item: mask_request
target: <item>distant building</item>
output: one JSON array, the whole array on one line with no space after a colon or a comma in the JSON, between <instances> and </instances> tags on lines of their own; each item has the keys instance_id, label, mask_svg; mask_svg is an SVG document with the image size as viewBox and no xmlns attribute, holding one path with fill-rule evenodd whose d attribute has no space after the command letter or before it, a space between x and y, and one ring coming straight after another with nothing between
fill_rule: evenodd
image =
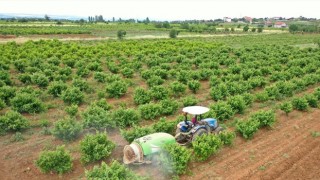
<instances>
[{"instance_id":1,"label":"distant building","mask_svg":"<svg viewBox=\"0 0 320 180\"><path fill-rule=\"evenodd\" d=\"M224 22L231 22L233 20L229 17L225 17L223 18Z\"/></svg>"},{"instance_id":2,"label":"distant building","mask_svg":"<svg viewBox=\"0 0 320 180\"><path fill-rule=\"evenodd\" d=\"M274 24L270 21L265 21L265 26L270 27Z\"/></svg>"},{"instance_id":3,"label":"distant building","mask_svg":"<svg viewBox=\"0 0 320 180\"><path fill-rule=\"evenodd\" d=\"M287 26L287 24L283 22L276 22L274 25L275 28L286 28Z\"/></svg>"},{"instance_id":4,"label":"distant building","mask_svg":"<svg viewBox=\"0 0 320 180\"><path fill-rule=\"evenodd\" d=\"M252 24L252 18L247 16L244 17L245 21L250 22L248 23Z\"/></svg>"}]
</instances>

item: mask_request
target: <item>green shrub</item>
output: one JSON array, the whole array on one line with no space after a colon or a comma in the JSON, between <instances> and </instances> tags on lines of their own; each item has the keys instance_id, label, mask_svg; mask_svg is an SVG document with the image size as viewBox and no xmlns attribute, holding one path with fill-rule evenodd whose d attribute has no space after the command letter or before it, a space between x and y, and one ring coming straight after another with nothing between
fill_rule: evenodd
<instances>
[{"instance_id":1,"label":"green shrub","mask_svg":"<svg viewBox=\"0 0 320 180\"><path fill-rule=\"evenodd\" d=\"M88 170L85 171L85 175L88 180L104 179L107 180L107 179L114 180L138 180L143 179L143 178L136 175L129 169L125 166L121 164L117 161L113 161L109 167L105 162L102 162L100 167L98 166L94 166L93 169L88 171Z\"/></svg>"},{"instance_id":2,"label":"green shrub","mask_svg":"<svg viewBox=\"0 0 320 180\"><path fill-rule=\"evenodd\" d=\"M40 124L39 122L40 127L49 127L50 123L47 119L44 119L40 120Z\"/></svg>"},{"instance_id":3,"label":"green shrub","mask_svg":"<svg viewBox=\"0 0 320 180\"><path fill-rule=\"evenodd\" d=\"M154 75L154 72L148 69L146 70L141 71L141 73L140 73L142 78L146 80L147 80L152 76Z\"/></svg>"},{"instance_id":4,"label":"green shrub","mask_svg":"<svg viewBox=\"0 0 320 180\"><path fill-rule=\"evenodd\" d=\"M111 127L115 127L115 121L111 118L109 113L104 109L96 105L92 104L82 113L83 123L84 127L92 127L97 129Z\"/></svg>"},{"instance_id":5,"label":"green shrub","mask_svg":"<svg viewBox=\"0 0 320 180\"><path fill-rule=\"evenodd\" d=\"M31 75L27 73L23 73L25 74L20 74L18 77L18 78L22 83L27 84L31 84L32 80L31 79Z\"/></svg>"},{"instance_id":6,"label":"green shrub","mask_svg":"<svg viewBox=\"0 0 320 180\"><path fill-rule=\"evenodd\" d=\"M188 164L191 159L191 150L177 144L167 144L163 149L163 151L161 151L159 157L160 155L161 168L165 173L172 174L183 174L185 173L188 166Z\"/></svg>"},{"instance_id":7,"label":"green shrub","mask_svg":"<svg viewBox=\"0 0 320 180\"><path fill-rule=\"evenodd\" d=\"M320 99L320 88L316 88L313 94L314 96L315 94L315 96L319 101Z\"/></svg>"},{"instance_id":8,"label":"green shrub","mask_svg":"<svg viewBox=\"0 0 320 180\"><path fill-rule=\"evenodd\" d=\"M79 88L81 90L79 91L85 92L83 91L88 92L90 91L90 89L89 84L85 81L81 79L77 78L76 78L72 80L72 86L75 87Z\"/></svg>"},{"instance_id":9,"label":"green shrub","mask_svg":"<svg viewBox=\"0 0 320 180\"><path fill-rule=\"evenodd\" d=\"M139 105L148 103L150 102L152 97L151 98L151 94L150 91L144 89L140 87L139 87L135 89L133 97L135 104Z\"/></svg>"},{"instance_id":10,"label":"green shrub","mask_svg":"<svg viewBox=\"0 0 320 180\"><path fill-rule=\"evenodd\" d=\"M260 124L260 128L261 127L265 126L272 127L276 120L275 117L275 113L271 110L266 111L262 110L259 111L255 113L250 116L251 119L258 120Z\"/></svg>"},{"instance_id":11,"label":"green shrub","mask_svg":"<svg viewBox=\"0 0 320 180\"><path fill-rule=\"evenodd\" d=\"M223 101L219 101L211 106L211 110L212 112L214 117L218 119L220 121L224 121L231 118L235 113L230 105Z\"/></svg>"},{"instance_id":12,"label":"green shrub","mask_svg":"<svg viewBox=\"0 0 320 180\"><path fill-rule=\"evenodd\" d=\"M36 164L40 169L42 172L47 173L52 171L61 174L70 171L73 165L71 156L69 152L65 150L64 146L58 146L55 151L43 151L41 152L39 157L36 162Z\"/></svg>"},{"instance_id":13,"label":"green shrub","mask_svg":"<svg viewBox=\"0 0 320 180\"><path fill-rule=\"evenodd\" d=\"M78 105L74 104L71 105L65 108L65 110L69 116L73 117L74 116L78 113Z\"/></svg>"},{"instance_id":14,"label":"green shrub","mask_svg":"<svg viewBox=\"0 0 320 180\"><path fill-rule=\"evenodd\" d=\"M8 106L10 101L16 94L16 89L14 87L10 86L3 86L1 87L0 88L0 99L4 101Z\"/></svg>"},{"instance_id":15,"label":"green shrub","mask_svg":"<svg viewBox=\"0 0 320 180\"><path fill-rule=\"evenodd\" d=\"M305 98L301 97L297 97L293 99L292 102L293 108L298 110L305 111L308 109L308 102Z\"/></svg>"},{"instance_id":16,"label":"green shrub","mask_svg":"<svg viewBox=\"0 0 320 180\"><path fill-rule=\"evenodd\" d=\"M122 128L126 127L131 126L134 124L138 124L138 123L140 120L140 114L136 111L133 109L122 109L123 108L113 111L111 116L113 121L115 121L117 126Z\"/></svg>"},{"instance_id":17,"label":"green shrub","mask_svg":"<svg viewBox=\"0 0 320 180\"><path fill-rule=\"evenodd\" d=\"M66 84L61 81L54 81L53 83L52 81L48 87L48 93L54 96L55 97L57 97L61 95L63 91L67 89L67 84Z\"/></svg>"},{"instance_id":18,"label":"green shrub","mask_svg":"<svg viewBox=\"0 0 320 180\"><path fill-rule=\"evenodd\" d=\"M185 97L182 99L183 106L185 107L189 106L193 106L197 104L198 103L198 99L194 96L190 95Z\"/></svg>"},{"instance_id":19,"label":"green shrub","mask_svg":"<svg viewBox=\"0 0 320 180\"><path fill-rule=\"evenodd\" d=\"M70 141L74 140L79 136L82 131L82 127L80 123L76 122L77 121L73 118L67 117L68 118L58 120L58 121L54 123L54 127L52 133L55 137L66 141Z\"/></svg>"},{"instance_id":20,"label":"green shrub","mask_svg":"<svg viewBox=\"0 0 320 180\"><path fill-rule=\"evenodd\" d=\"M0 73L0 81L4 82L6 85L11 85L12 82L11 82L9 73L5 71L1 70Z\"/></svg>"},{"instance_id":21,"label":"green shrub","mask_svg":"<svg viewBox=\"0 0 320 180\"><path fill-rule=\"evenodd\" d=\"M147 81L147 83L149 87L158 86L164 83L164 80L159 76L153 75L155 76L151 76Z\"/></svg>"},{"instance_id":22,"label":"green shrub","mask_svg":"<svg viewBox=\"0 0 320 180\"><path fill-rule=\"evenodd\" d=\"M6 103L1 99L0 100L0 110L4 109L6 107Z\"/></svg>"},{"instance_id":23,"label":"green shrub","mask_svg":"<svg viewBox=\"0 0 320 180\"><path fill-rule=\"evenodd\" d=\"M190 90L194 93L195 93L199 90L201 85L199 81L197 80L192 80L188 81L188 86Z\"/></svg>"},{"instance_id":24,"label":"green shrub","mask_svg":"<svg viewBox=\"0 0 320 180\"><path fill-rule=\"evenodd\" d=\"M19 91L19 93L26 93L30 94L34 96L40 96L41 94L41 90L37 90L37 89L31 86L25 86L27 87L22 87Z\"/></svg>"},{"instance_id":25,"label":"green shrub","mask_svg":"<svg viewBox=\"0 0 320 180\"><path fill-rule=\"evenodd\" d=\"M280 89L274 84L270 86L269 86L264 89L264 93L267 93L268 95L268 101L269 99L273 100L277 100L281 99L284 95L280 93Z\"/></svg>"},{"instance_id":26,"label":"green shrub","mask_svg":"<svg viewBox=\"0 0 320 180\"><path fill-rule=\"evenodd\" d=\"M102 68L100 62L95 61L93 62L88 63L87 68L92 71L102 71Z\"/></svg>"},{"instance_id":27,"label":"green shrub","mask_svg":"<svg viewBox=\"0 0 320 180\"><path fill-rule=\"evenodd\" d=\"M161 114L167 115L171 115L175 113L177 110L179 106L178 102L172 99L165 99L160 101L161 109Z\"/></svg>"},{"instance_id":28,"label":"green shrub","mask_svg":"<svg viewBox=\"0 0 320 180\"><path fill-rule=\"evenodd\" d=\"M246 106L251 106L252 102L253 104L254 96L253 95L248 93L246 93L242 94L242 95L245 102Z\"/></svg>"},{"instance_id":29,"label":"green shrub","mask_svg":"<svg viewBox=\"0 0 320 180\"><path fill-rule=\"evenodd\" d=\"M177 30L173 29L171 31L170 29L169 36L171 38L176 38L179 32Z\"/></svg>"},{"instance_id":30,"label":"green shrub","mask_svg":"<svg viewBox=\"0 0 320 180\"><path fill-rule=\"evenodd\" d=\"M223 143L219 137L213 134L203 134L205 135L198 136L195 141L192 142L192 146L196 157L200 160L202 161L206 160L213 154L217 153L223 144Z\"/></svg>"},{"instance_id":31,"label":"green shrub","mask_svg":"<svg viewBox=\"0 0 320 180\"><path fill-rule=\"evenodd\" d=\"M164 132L174 135L177 122L175 121L167 121L166 118L159 118L161 119L157 122L153 124L152 129L156 132Z\"/></svg>"},{"instance_id":32,"label":"green shrub","mask_svg":"<svg viewBox=\"0 0 320 180\"><path fill-rule=\"evenodd\" d=\"M139 109L140 113L142 118L148 120L153 119L160 115L161 115L162 111L162 106L159 104L151 103L147 103L149 104L140 105L138 109Z\"/></svg>"},{"instance_id":33,"label":"green shrub","mask_svg":"<svg viewBox=\"0 0 320 180\"><path fill-rule=\"evenodd\" d=\"M227 103L231 106L234 112L237 113L243 114L245 109L246 109L246 103L243 97L244 96L238 95L234 95L236 96L231 96L227 99Z\"/></svg>"},{"instance_id":34,"label":"green shrub","mask_svg":"<svg viewBox=\"0 0 320 180\"><path fill-rule=\"evenodd\" d=\"M211 70L209 69L203 68L205 69L200 69L200 80L209 80L210 76L213 74Z\"/></svg>"},{"instance_id":35,"label":"green shrub","mask_svg":"<svg viewBox=\"0 0 320 180\"><path fill-rule=\"evenodd\" d=\"M134 70L130 68L126 67L124 67L121 71L122 75L127 78L132 78L134 73Z\"/></svg>"},{"instance_id":36,"label":"green shrub","mask_svg":"<svg viewBox=\"0 0 320 180\"><path fill-rule=\"evenodd\" d=\"M245 121L244 120L240 121L237 122L236 127L237 131L239 131L244 138L247 139L251 139L253 136L255 132L257 132L260 126L260 122L256 119L249 119Z\"/></svg>"},{"instance_id":37,"label":"green shrub","mask_svg":"<svg viewBox=\"0 0 320 180\"><path fill-rule=\"evenodd\" d=\"M218 134L218 136L224 145L230 145L228 146L232 145L234 140L236 136L236 133L232 131L222 131L222 132Z\"/></svg>"},{"instance_id":38,"label":"green shrub","mask_svg":"<svg viewBox=\"0 0 320 180\"><path fill-rule=\"evenodd\" d=\"M114 73L118 73L119 69L120 69L119 65L118 65L114 62L113 61L109 61L108 63L107 61L107 66L110 71L110 72Z\"/></svg>"},{"instance_id":39,"label":"green shrub","mask_svg":"<svg viewBox=\"0 0 320 180\"><path fill-rule=\"evenodd\" d=\"M291 102L286 102L280 105L280 109L285 112L288 117L288 115L293 109L293 106Z\"/></svg>"},{"instance_id":40,"label":"green shrub","mask_svg":"<svg viewBox=\"0 0 320 180\"><path fill-rule=\"evenodd\" d=\"M69 87L64 91L62 92L61 97L65 103L72 104L78 104L82 103L84 99L84 95L79 88L75 87Z\"/></svg>"},{"instance_id":41,"label":"green shrub","mask_svg":"<svg viewBox=\"0 0 320 180\"><path fill-rule=\"evenodd\" d=\"M184 84L177 81L175 81L170 84L170 88L172 92L175 96L178 96L184 93L185 93L186 89L186 85L184 85Z\"/></svg>"},{"instance_id":42,"label":"green shrub","mask_svg":"<svg viewBox=\"0 0 320 180\"><path fill-rule=\"evenodd\" d=\"M127 32L123 30L119 30L118 29L117 34L118 39L123 39L125 37L126 33Z\"/></svg>"},{"instance_id":43,"label":"green shrub","mask_svg":"<svg viewBox=\"0 0 320 180\"><path fill-rule=\"evenodd\" d=\"M265 91L261 92L256 94L256 99L260 102L264 102L269 100L269 97L267 92Z\"/></svg>"},{"instance_id":44,"label":"green shrub","mask_svg":"<svg viewBox=\"0 0 320 180\"><path fill-rule=\"evenodd\" d=\"M160 100L167 99L169 96L169 91L163 86L154 86L150 89L151 95L155 100Z\"/></svg>"},{"instance_id":45,"label":"green shrub","mask_svg":"<svg viewBox=\"0 0 320 180\"><path fill-rule=\"evenodd\" d=\"M104 133L97 133L99 134L91 135L86 135L82 141L80 143L81 158L81 162L86 164L87 163L96 161L109 156L112 152L115 147L115 145L112 141L108 140L107 135Z\"/></svg>"},{"instance_id":46,"label":"green shrub","mask_svg":"<svg viewBox=\"0 0 320 180\"><path fill-rule=\"evenodd\" d=\"M119 98L125 94L127 92L128 86L126 82L122 80L118 80L113 82L108 85L107 84L106 91L108 93L109 97L112 97Z\"/></svg>"},{"instance_id":47,"label":"green shrub","mask_svg":"<svg viewBox=\"0 0 320 180\"><path fill-rule=\"evenodd\" d=\"M90 70L86 67L79 67L77 70L76 74L80 77L88 77L90 73Z\"/></svg>"},{"instance_id":48,"label":"green shrub","mask_svg":"<svg viewBox=\"0 0 320 180\"><path fill-rule=\"evenodd\" d=\"M59 68L58 71L59 75L63 75L67 77L68 77L69 80L69 76L70 78L72 74L72 70L71 67L62 67L64 68Z\"/></svg>"},{"instance_id":49,"label":"green shrub","mask_svg":"<svg viewBox=\"0 0 320 180\"><path fill-rule=\"evenodd\" d=\"M226 95L225 96L225 92L227 92L226 88L225 91L217 88L211 88L210 91L210 95L212 99L216 101L224 99Z\"/></svg>"},{"instance_id":50,"label":"green shrub","mask_svg":"<svg viewBox=\"0 0 320 180\"><path fill-rule=\"evenodd\" d=\"M22 112L33 113L37 113L41 112L45 110L45 107L43 103L37 98L35 94L31 94L22 92L23 93L18 93L15 97L10 100L13 109L19 112L24 113Z\"/></svg>"},{"instance_id":51,"label":"green shrub","mask_svg":"<svg viewBox=\"0 0 320 180\"><path fill-rule=\"evenodd\" d=\"M73 68L74 67L76 63L76 59L68 58L69 59L64 59L63 62L65 65L71 68Z\"/></svg>"},{"instance_id":52,"label":"green shrub","mask_svg":"<svg viewBox=\"0 0 320 180\"><path fill-rule=\"evenodd\" d=\"M307 100L307 101L310 107L317 108L318 106L318 100L316 96L312 94L308 94L303 97Z\"/></svg>"},{"instance_id":53,"label":"green shrub","mask_svg":"<svg viewBox=\"0 0 320 180\"><path fill-rule=\"evenodd\" d=\"M94 79L98 81L99 82L103 83L106 82L107 74L103 72L95 72L94 75Z\"/></svg>"},{"instance_id":54,"label":"green shrub","mask_svg":"<svg viewBox=\"0 0 320 180\"><path fill-rule=\"evenodd\" d=\"M121 135L130 143L135 139L155 132L151 127L140 127L136 125L133 125L133 128L130 130L121 130Z\"/></svg>"},{"instance_id":55,"label":"green shrub","mask_svg":"<svg viewBox=\"0 0 320 180\"><path fill-rule=\"evenodd\" d=\"M11 110L5 113L5 115L1 116L0 117L0 131L4 131L2 132L9 131L19 131L23 129L29 128L29 121L25 118L19 113L15 111L11 111Z\"/></svg>"},{"instance_id":56,"label":"green shrub","mask_svg":"<svg viewBox=\"0 0 320 180\"><path fill-rule=\"evenodd\" d=\"M102 99L106 97L106 92L102 90L99 90L97 93L98 98Z\"/></svg>"},{"instance_id":57,"label":"green shrub","mask_svg":"<svg viewBox=\"0 0 320 180\"><path fill-rule=\"evenodd\" d=\"M20 59L13 62L13 63L15 67L15 69L19 71L20 72L25 72L26 67L29 66L28 63L27 59Z\"/></svg>"},{"instance_id":58,"label":"green shrub","mask_svg":"<svg viewBox=\"0 0 320 180\"><path fill-rule=\"evenodd\" d=\"M44 74L40 73L34 73L31 77L31 79L32 83L36 84L40 87L47 87L49 83L49 81L48 76L47 78Z\"/></svg>"},{"instance_id":59,"label":"green shrub","mask_svg":"<svg viewBox=\"0 0 320 180\"><path fill-rule=\"evenodd\" d=\"M107 103L106 99L102 98L101 99L93 102L92 105L95 105L102 108L107 111L111 109L113 107L111 105Z\"/></svg>"}]
</instances>

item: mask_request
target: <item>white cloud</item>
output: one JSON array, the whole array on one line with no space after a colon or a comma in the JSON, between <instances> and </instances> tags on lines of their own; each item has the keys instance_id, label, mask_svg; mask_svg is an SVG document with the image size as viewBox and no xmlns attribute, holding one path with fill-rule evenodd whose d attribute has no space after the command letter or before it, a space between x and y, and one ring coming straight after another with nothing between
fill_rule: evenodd
<instances>
[{"instance_id":1,"label":"white cloud","mask_svg":"<svg viewBox=\"0 0 320 180\"><path fill-rule=\"evenodd\" d=\"M151 19L167 20L188 19L212 19L221 18L225 16L236 17L248 16L257 17L271 17L275 16L292 17L296 17L300 16L320 18L320 13L318 13L318 7L320 7L320 3L316 0L271 0L267 1L263 0L221 0L217 1L209 0L133 0L127 0L0 0L0 13L21 13L59 15L80 15L85 17L87 16L102 15L106 18L110 19L113 17L126 19L128 18L143 19L147 17Z\"/></svg>"}]
</instances>

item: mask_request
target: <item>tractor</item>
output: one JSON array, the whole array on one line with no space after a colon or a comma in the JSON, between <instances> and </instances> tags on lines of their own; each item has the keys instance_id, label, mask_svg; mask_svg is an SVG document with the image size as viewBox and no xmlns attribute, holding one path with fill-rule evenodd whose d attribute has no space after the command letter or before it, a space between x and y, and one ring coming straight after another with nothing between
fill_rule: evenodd
<instances>
[{"instance_id":1,"label":"tractor","mask_svg":"<svg viewBox=\"0 0 320 180\"><path fill-rule=\"evenodd\" d=\"M212 118L208 118L202 119L202 114L208 113L209 109L209 108L201 106L188 106L190 107L186 107L182 110L184 113L185 117L184 121L180 122L177 126L175 138L177 143L181 145L188 145L198 137L204 134L215 133L213 134L218 134L223 131L223 129L218 123L216 119ZM194 115L193 116L192 121L188 120L188 114Z\"/></svg>"},{"instance_id":2,"label":"tractor","mask_svg":"<svg viewBox=\"0 0 320 180\"><path fill-rule=\"evenodd\" d=\"M185 114L185 120L179 123L178 123L175 137L170 134L161 132L151 134L135 139L131 144L124 147L124 153L123 160L124 164L140 164L151 163L155 160L157 155L165 145L170 144L178 143L180 145L188 145L198 137L204 134L213 133L218 134L224 129L219 126L217 120L213 118L202 119L201 115L209 111L209 109L205 107L199 106L189 106L182 109ZM187 115L189 114L194 115L193 121L189 121Z\"/></svg>"}]
</instances>

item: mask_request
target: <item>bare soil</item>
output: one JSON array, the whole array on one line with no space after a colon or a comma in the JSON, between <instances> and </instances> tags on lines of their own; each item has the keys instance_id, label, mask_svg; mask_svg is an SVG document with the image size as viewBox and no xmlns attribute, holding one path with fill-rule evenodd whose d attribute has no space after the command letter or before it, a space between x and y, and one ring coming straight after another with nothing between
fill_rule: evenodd
<instances>
[{"instance_id":1,"label":"bare soil","mask_svg":"<svg viewBox=\"0 0 320 180\"><path fill-rule=\"evenodd\" d=\"M320 137L314 137L311 132L316 132L320 133L320 109L310 109L309 112L292 111L287 117L282 111L277 111L277 122L272 129L262 129L256 134L252 140L245 140L239 136L232 147L224 147L220 152L204 162L192 162L189 166L187 174L180 177L182 179L269 179L320 179ZM85 169L91 169L94 165L98 165L103 161L109 163L114 159L122 162L124 146L128 144L123 138L118 130L107 130L108 137L118 145L109 158L87 165L80 164L79 142L82 137L71 143L66 143L66 148L71 152L73 160L73 166L72 171L63 175L58 175L53 173L43 174L39 170L35 165L35 160L39 157L39 153L45 149L53 149L58 145L64 144L63 142L52 137L39 134L42 128L33 128L23 133L23 135L26 139L21 142L10 142L12 133L4 136L0 136L0 179L10 180L21 179L84 179L84 175ZM169 179L161 171L157 164L147 164L143 165L130 165L129 168L135 171L137 174L150 177L152 179Z\"/></svg>"},{"instance_id":2,"label":"bare soil","mask_svg":"<svg viewBox=\"0 0 320 180\"><path fill-rule=\"evenodd\" d=\"M31 40L34 41L43 40L58 39L62 41L89 41L100 40L117 39L114 37L101 37L89 34L51 34L49 35L35 35L19 36L19 37L12 35L0 35L0 44L6 43L9 42L14 41L17 43L24 43ZM259 34L187 34L183 35L179 35L179 37L183 38L200 37L213 37L234 36L252 36L261 35ZM138 36L126 37L126 39L167 39L170 37L167 35L136 35ZM262 34L272 34L287 33L284 31L273 31L271 32L266 32Z\"/></svg>"},{"instance_id":3,"label":"bare soil","mask_svg":"<svg viewBox=\"0 0 320 180\"><path fill-rule=\"evenodd\" d=\"M320 109L313 109L312 112L302 112L294 111L287 116L281 112L277 112L277 122L273 129L262 129L256 134L253 139L247 141L238 136L233 147L224 148L216 155L204 162L198 162L192 163L190 167L191 175L185 175L180 178L183 179L264 179L268 180L275 179L320 179L320 152L320 137L316 137L312 136L312 132L320 132Z\"/></svg>"},{"instance_id":4,"label":"bare soil","mask_svg":"<svg viewBox=\"0 0 320 180\"><path fill-rule=\"evenodd\" d=\"M93 35L87 34L61 34L57 35L36 35L20 36L18 37L13 35L9 35L3 36L5 35L0 35L0 43L5 43L9 42L14 41L17 43L24 43L31 40L34 41L38 41L42 39L43 40L58 39L62 41L80 41L84 40L88 41L97 40L106 40L110 38L106 37L98 37Z\"/></svg>"},{"instance_id":5,"label":"bare soil","mask_svg":"<svg viewBox=\"0 0 320 180\"><path fill-rule=\"evenodd\" d=\"M61 175L53 173L44 174L36 167L35 162L38 158L41 151L45 149L50 150L54 150L57 145L61 145L64 143L62 141L58 140L51 136L40 135L39 133L40 129L34 130L22 133L26 139L21 142L10 142L10 138L13 134L9 134L5 136L0 136L0 180L13 180L20 179L18 180L33 179L38 180L48 179L52 180L57 179L85 179L85 169L91 169L95 165L99 165L102 161L97 162L86 165L81 164L80 159L81 156L79 152L79 141L83 138L79 136L78 140L71 143L66 143L66 149L68 149L72 156L73 160L73 167L71 172ZM116 143L116 147L112 154L111 154L109 158L102 160L109 164L112 160L117 160L122 163L122 157L123 155L122 151L124 147L127 143L120 134L119 130L113 130L107 132L108 138L112 141Z\"/></svg>"}]
</instances>

